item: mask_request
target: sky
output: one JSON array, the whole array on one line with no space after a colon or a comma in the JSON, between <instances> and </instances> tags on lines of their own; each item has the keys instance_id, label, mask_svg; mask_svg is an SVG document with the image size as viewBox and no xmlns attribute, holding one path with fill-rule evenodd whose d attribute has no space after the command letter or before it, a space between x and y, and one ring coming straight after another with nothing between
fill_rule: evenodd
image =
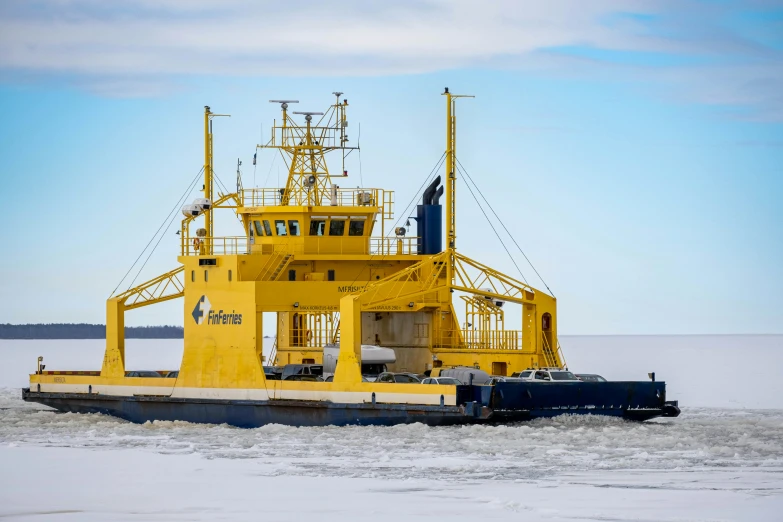
<instances>
[{"instance_id":1,"label":"sky","mask_svg":"<svg viewBox=\"0 0 783 522\"><path fill-rule=\"evenodd\" d=\"M232 116L215 121L215 170L230 188L240 158L244 185L275 187L284 182L285 170L264 150L254 168L250 160L280 109L268 99L299 99L298 110L324 110L339 89L349 101L349 125L362 150L348 160L349 180L343 184L395 189L398 217L444 152L444 89L477 97L458 101L457 157L546 283L542 283L510 238L503 238L514 259L510 260L461 178L457 186L459 251L516 277L518 267L532 286L551 289L558 299L560 334L605 334L783 333L783 2L601 0L593 1L482 1L316 2L189 1L6 0L0 4L0 151L2 159L0 322L104 322L106 300L150 240L156 249L135 279L137 283L176 267L178 220L165 226L167 216L203 164L203 105ZM128 312L127 325L183 324L181 300ZM218 233L238 234L235 217L219 215Z\"/></svg>"}]
</instances>

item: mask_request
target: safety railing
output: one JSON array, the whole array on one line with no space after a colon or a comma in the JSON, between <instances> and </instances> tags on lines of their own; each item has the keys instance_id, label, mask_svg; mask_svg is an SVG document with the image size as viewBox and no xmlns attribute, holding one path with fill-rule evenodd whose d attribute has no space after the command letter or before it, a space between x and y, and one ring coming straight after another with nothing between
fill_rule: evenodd
<instances>
[{"instance_id":1,"label":"safety railing","mask_svg":"<svg viewBox=\"0 0 783 522\"><path fill-rule=\"evenodd\" d=\"M336 255L357 255L368 254L377 256L417 254L418 237L406 237L402 238L350 236L341 237L323 236L296 236L286 239L277 238L274 242L265 243L257 238L253 251L267 254L279 252L297 254Z\"/></svg>"},{"instance_id":2,"label":"safety railing","mask_svg":"<svg viewBox=\"0 0 783 522\"><path fill-rule=\"evenodd\" d=\"M443 330L436 336L435 343L435 347L449 347L457 349L463 349L475 351L486 350L522 350L522 330L490 330L462 329L460 330Z\"/></svg>"},{"instance_id":3,"label":"safety railing","mask_svg":"<svg viewBox=\"0 0 783 522\"><path fill-rule=\"evenodd\" d=\"M181 255L187 256L212 255L236 255L248 253L248 238L244 236L238 236L234 237L183 237L181 243Z\"/></svg>"},{"instance_id":4,"label":"safety railing","mask_svg":"<svg viewBox=\"0 0 783 522\"><path fill-rule=\"evenodd\" d=\"M392 204L391 196L386 196L392 192L375 188L360 188L346 189L338 188L334 194L330 189L321 190L319 201L315 203L325 206L381 207ZM285 193L285 188L254 188L252 189L242 189L240 198L245 207L258 207L279 206L283 204ZM307 204L307 202L297 202L292 198L289 204Z\"/></svg>"},{"instance_id":5,"label":"safety railing","mask_svg":"<svg viewBox=\"0 0 783 522\"><path fill-rule=\"evenodd\" d=\"M320 348L335 343L337 336L337 329L339 325L339 314L335 311L330 311L326 312L296 312L291 319L291 325L288 332L289 346L300 348Z\"/></svg>"},{"instance_id":6,"label":"safety railing","mask_svg":"<svg viewBox=\"0 0 783 522\"><path fill-rule=\"evenodd\" d=\"M293 148L305 146L304 141L306 138L306 127L292 126L282 127L276 123L274 127L269 145L273 147L288 147ZM313 125L309 128L313 139L313 144L321 148L338 148L344 146L342 139L345 133L339 127L333 126ZM306 150L310 150L313 145L308 145Z\"/></svg>"},{"instance_id":7,"label":"safety railing","mask_svg":"<svg viewBox=\"0 0 783 522\"><path fill-rule=\"evenodd\" d=\"M392 237L369 237L369 250L367 246L367 237L347 237L341 238L325 236L321 237L307 236L304 242L299 237L293 238L289 241L278 241L268 244L269 248L268 252L257 239L254 251L259 253L324 254L369 254L374 256L393 255L404 255L417 254L419 238L414 236L398 238ZM210 243L212 255L236 255L250 253L248 238L243 236L230 237L184 237L181 243L181 255L190 256L207 255L210 251Z\"/></svg>"},{"instance_id":8,"label":"safety railing","mask_svg":"<svg viewBox=\"0 0 783 522\"><path fill-rule=\"evenodd\" d=\"M419 237L414 236L410 237L370 237L370 255L400 255L417 254Z\"/></svg>"}]
</instances>

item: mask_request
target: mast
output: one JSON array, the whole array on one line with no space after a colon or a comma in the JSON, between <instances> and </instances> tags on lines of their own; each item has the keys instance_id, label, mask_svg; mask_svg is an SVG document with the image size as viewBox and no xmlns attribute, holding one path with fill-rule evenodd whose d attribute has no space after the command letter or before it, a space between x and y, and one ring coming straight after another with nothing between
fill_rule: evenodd
<instances>
[{"instance_id":1,"label":"mast","mask_svg":"<svg viewBox=\"0 0 783 522\"><path fill-rule=\"evenodd\" d=\"M258 144L257 148L279 149L283 154L289 171L285 187L280 190L280 204L304 206L323 205L327 199L333 180L326 165L325 154L334 150L343 150L343 169L340 177L348 176L344 167L345 153L359 148L348 145L346 112L347 100L340 100L341 92L334 92L337 101L324 112L304 111L291 111L295 115L304 116L304 125L297 124L289 115L287 110L290 103L299 103L295 100L270 100L270 103L280 103L282 111L282 124L273 126L270 139L266 144ZM313 121L313 116L320 117Z\"/></svg>"},{"instance_id":2,"label":"mast","mask_svg":"<svg viewBox=\"0 0 783 522\"><path fill-rule=\"evenodd\" d=\"M205 255L213 255L213 243L212 239L214 236L212 211L213 195L213 147L212 118L223 116L231 117L227 114L213 114L209 106L205 106L204 123L204 184L203 188L204 196L210 203L209 208L206 208L203 213L205 220L204 227L206 231L205 246Z\"/></svg>"},{"instance_id":3,"label":"mast","mask_svg":"<svg viewBox=\"0 0 783 522\"><path fill-rule=\"evenodd\" d=\"M213 170L212 159L212 147L211 124L210 117L212 113L209 106L205 106L204 125L204 152L205 156L204 167L204 184L203 189L205 198L212 202L212 174ZM212 252L213 224L212 212L211 208L204 211L205 226L206 232L206 254L211 256Z\"/></svg>"},{"instance_id":4,"label":"mast","mask_svg":"<svg viewBox=\"0 0 783 522\"><path fill-rule=\"evenodd\" d=\"M450 93L447 86L443 93L447 100L446 125L446 159L445 163L446 193L446 230L447 248L453 259L453 255L456 250L456 176L455 170L456 164L456 98L474 98L474 95L457 95ZM449 262L447 268L447 280L453 284L453 262Z\"/></svg>"}]
</instances>

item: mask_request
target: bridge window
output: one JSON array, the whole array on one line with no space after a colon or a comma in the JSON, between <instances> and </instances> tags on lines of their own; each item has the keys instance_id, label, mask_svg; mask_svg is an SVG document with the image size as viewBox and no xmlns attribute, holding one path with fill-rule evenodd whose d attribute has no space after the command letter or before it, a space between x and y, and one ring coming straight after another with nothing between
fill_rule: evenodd
<instances>
[{"instance_id":1,"label":"bridge window","mask_svg":"<svg viewBox=\"0 0 783 522\"><path fill-rule=\"evenodd\" d=\"M268 220L263 220L264 229L267 236L272 236L272 230L270 224Z\"/></svg>"},{"instance_id":2,"label":"bridge window","mask_svg":"<svg viewBox=\"0 0 783 522\"><path fill-rule=\"evenodd\" d=\"M311 219L310 224L310 236L323 236L325 232L325 226L326 222L325 219Z\"/></svg>"},{"instance_id":3,"label":"bridge window","mask_svg":"<svg viewBox=\"0 0 783 522\"><path fill-rule=\"evenodd\" d=\"M345 225L345 221L341 219L331 219L330 221L329 236L342 236L344 233Z\"/></svg>"},{"instance_id":4,"label":"bridge window","mask_svg":"<svg viewBox=\"0 0 783 522\"><path fill-rule=\"evenodd\" d=\"M260 221L256 220L254 223L255 231L257 236L264 236L263 232L262 225ZM251 236L252 234L252 229L251 231Z\"/></svg>"},{"instance_id":5,"label":"bridge window","mask_svg":"<svg viewBox=\"0 0 783 522\"><path fill-rule=\"evenodd\" d=\"M290 235L295 236L300 236L300 230L298 220L289 220L288 223L290 234Z\"/></svg>"},{"instance_id":6,"label":"bridge window","mask_svg":"<svg viewBox=\"0 0 783 522\"><path fill-rule=\"evenodd\" d=\"M364 232L364 228L365 222L364 220L351 220L349 224L349 236L362 236Z\"/></svg>"},{"instance_id":7,"label":"bridge window","mask_svg":"<svg viewBox=\"0 0 783 522\"><path fill-rule=\"evenodd\" d=\"M275 223L276 235L281 236L286 236L287 234L286 228L284 220L275 220Z\"/></svg>"}]
</instances>

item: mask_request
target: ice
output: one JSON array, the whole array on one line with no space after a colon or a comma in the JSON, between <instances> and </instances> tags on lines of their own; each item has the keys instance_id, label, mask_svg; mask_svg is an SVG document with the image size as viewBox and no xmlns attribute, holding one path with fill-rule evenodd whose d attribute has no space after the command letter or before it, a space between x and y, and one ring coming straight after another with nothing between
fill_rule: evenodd
<instances>
[{"instance_id":1,"label":"ice","mask_svg":"<svg viewBox=\"0 0 783 522\"><path fill-rule=\"evenodd\" d=\"M458 481L444 480L425 471L415 478L361 479L269 474L252 459L204 459L194 455L162 455L136 450L101 451L74 448L0 447L0 519L27 521L202 521L225 520L250 521L356 521L373 520L394 522L419 520L610 521L778 521L781 507L779 482L770 481L769 475L746 471L694 472L666 472L630 471L607 474L577 473L546 475L534 480Z\"/></svg>"},{"instance_id":2,"label":"ice","mask_svg":"<svg viewBox=\"0 0 783 522\"><path fill-rule=\"evenodd\" d=\"M272 474L414 479L424 473L446 480L528 480L565 472L639 469L656 470L758 469L783 471L783 410L755 410L685 409L681 418L639 423L609 417L565 416L506 426L431 427L419 424L384 427L336 427L298 428L273 424L255 429L240 429L224 425L202 425L179 422L158 421L139 425L102 415L62 414L21 402L19 389L0 389L0 444L93 448L131 448L166 454L196 454L208 459L251 459Z\"/></svg>"},{"instance_id":3,"label":"ice","mask_svg":"<svg viewBox=\"0 0 783 522\"><path fill-rule=\"evenodd\" d=\"M103 415L61 414L43 406L21 401L20 390L40 353L50 368L62 368L70 360L70 369L96 369L103 349L100 341L68 341L67 348L56 341L4 342L0 349L0 520L297 520L377 520L471 518L530 520L629 520L648 521L779 520L783 507L783 409L763 409L684 406L680 418L637 423L608 417L564 416L505 426L428 427L420 424L391 427L298 428L274 425L251 429L173 422L155 422L137 425ZM176 367L182 341L138 341L129 347L129 358L138 369ZM773 357L769 366L760 369L760 378L743 384L746 404L773 403L781 398L768 396L779 380ZM700 385L713 386L716 373L705 365L680 387L683 393L698 397ZM737 379L724 379L720 387L729 391L739 385ZM652 368L671 383L664 363ZM570 365L586 359L573 349ZM726 404L726 396L719 396L714 403ZM640 364L626 373L643 372ZM775 373L775 379L765 378L764 372Z\"/></svg>"}]
</instances>

